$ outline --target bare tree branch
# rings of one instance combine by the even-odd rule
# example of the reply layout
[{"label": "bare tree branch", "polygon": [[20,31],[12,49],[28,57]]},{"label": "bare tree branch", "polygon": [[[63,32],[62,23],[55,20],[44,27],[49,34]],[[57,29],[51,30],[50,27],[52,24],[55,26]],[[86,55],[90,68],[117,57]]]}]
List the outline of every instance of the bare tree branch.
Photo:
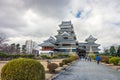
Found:
[{"label": "bare tree branch", "polygon": [[2,33],[0,33],[0,44],[2,44],[7,41],[8,41],[8,39],[6,35]]}]

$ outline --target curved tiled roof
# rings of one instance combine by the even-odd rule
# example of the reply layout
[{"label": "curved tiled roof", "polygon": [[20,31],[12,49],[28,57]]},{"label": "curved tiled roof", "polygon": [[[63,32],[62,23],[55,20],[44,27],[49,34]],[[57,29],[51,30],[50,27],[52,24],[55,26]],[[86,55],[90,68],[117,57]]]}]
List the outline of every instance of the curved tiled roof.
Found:
[{"label": "curved tiled roof", "polygon": [[42,46],[49,46],[54,47],[55,45],[54,44],[56,41],[54,37],[50,36],[49,38],[39,45]]},{"label": "curved tiled roof", "polygon": [[45,41],[44,43],[40,44],[40,46],[49,46],[54,47],[55,45],[49,42]]},{"label": "curved tiled roof", "polygon": [[70,34],[66,32],[64,32],[60,35],[65,36],[69,36]]},{"label": "curved tiled roof", "polygon": [[86,41],[91,40],[92,40],[96,41],[98,39],[94,38],[91,34],[86,40]]},{"label": "curved tiled roof", "polygon": [[59,26],[66,26],[71,25],[71,21],[62,21],[61,25]]}]

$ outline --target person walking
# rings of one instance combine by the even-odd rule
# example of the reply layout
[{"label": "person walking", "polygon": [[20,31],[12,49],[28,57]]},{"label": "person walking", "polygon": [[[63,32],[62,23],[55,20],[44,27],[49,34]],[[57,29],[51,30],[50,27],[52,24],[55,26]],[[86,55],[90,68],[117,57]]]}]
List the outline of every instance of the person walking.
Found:
[{"label": "person walking", "polygon": [[100,60],[100,56],[98,54],[96,57],[97,64],[99,64]]},{"label": "person walking", "polygon": [[87,61],[87,56],[85,56],[85,61]]},{"label": "person walking", "polygon": [[91,56],[88,56],[88,61],[92,62],[91,61]]}]

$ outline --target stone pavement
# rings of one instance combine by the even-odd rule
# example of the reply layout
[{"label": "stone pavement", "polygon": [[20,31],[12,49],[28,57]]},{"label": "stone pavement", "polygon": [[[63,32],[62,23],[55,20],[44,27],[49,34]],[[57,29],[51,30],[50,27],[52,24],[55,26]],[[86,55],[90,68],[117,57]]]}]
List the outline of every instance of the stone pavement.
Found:
[{"label": "stone pavement", "polygon": [[96,64],[96,62],[82,61],[84,60],[80,61],[80,60],[70,66],[66,71],[62,73],[58,76],[52,79],[53,80],[120,80],[120,72],[116,71],[116,70],[104,65],[100,64]]}]

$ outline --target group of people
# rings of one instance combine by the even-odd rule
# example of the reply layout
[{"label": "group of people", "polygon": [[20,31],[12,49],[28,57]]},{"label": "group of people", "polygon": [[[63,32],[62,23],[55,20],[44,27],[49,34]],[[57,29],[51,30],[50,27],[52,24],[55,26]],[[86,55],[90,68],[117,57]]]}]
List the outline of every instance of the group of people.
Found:
[{"label": "group of people", "polygon": [[[92,59],[91,56],[84,56],[86,57],[80,56],[80,59],[85,59],[85,61],[90,61],[90,63]],[[99,55],[96,55],[95,59],[97,63],[98,65],[101,59]]]},{"label": "group of people", "polygon": [[92,61],[91,56],[80,56],[79,58],[80,60],[91,61],[91,59]]}]

